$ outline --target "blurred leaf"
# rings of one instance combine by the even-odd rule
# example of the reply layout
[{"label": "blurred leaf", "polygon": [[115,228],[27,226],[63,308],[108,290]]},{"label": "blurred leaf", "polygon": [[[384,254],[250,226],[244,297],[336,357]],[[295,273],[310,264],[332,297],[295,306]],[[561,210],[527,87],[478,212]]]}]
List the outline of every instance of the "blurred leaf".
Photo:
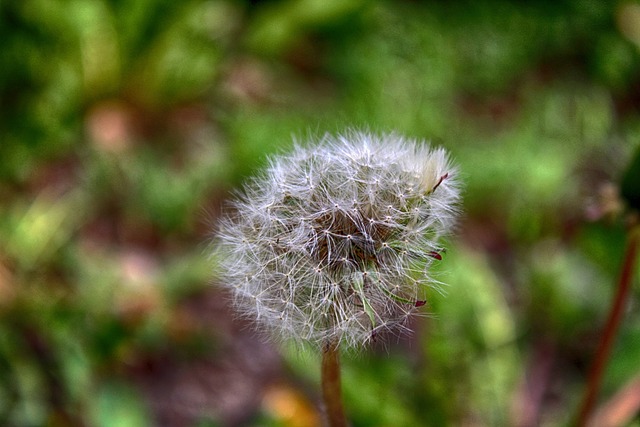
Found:
[{"label": "blurred leaf", "polygon": [[0,54],[0,133],[2,140],[0,144],[0,179],[8,179],[21,182],[30,177],[37,162],[60,155],[73,147],[74,140],[73,133],[78,131],[79,90],[81,86],[79,75],[79,55],[75,47],[78,34],[73,17],[74,8],[67,9],[60,2],[52,1],[33,0],[25,2],[1,2],[0,7],[0,38],[4,42]]},{"label": "blurred leaf", "polygon": [[43,193],[26,205],[23,201],[22,206],[17,205],[13,207],[12,211],[4,213],[5,219],[4,223],[0,228],[0,232],[3,237],[4,243],[1,247],[8,254],[14,257],[22,268],[28,270],[44,265],[59,250],[61,246],[68,242],[78,227],[84,215],[83,205],[84,195],[80,190],[56,199],[50,194]]},{"label": "blurred leaf", "polygon": [[103,385],[98,391],[94,399],[92,409],[92,416],[93,424],[97,427],[145,427],[151,425],[150,420],[147,414],[147,409],[138,394],[131,387],[119,382],[110,382]]},{"label": "blurred leaf", "polygon": [[[468,249],[462,246],[455,246],[442,261],[442,267],[446,273],[446,282],[451,285],[443,289],[444,295],[434,292],[430,301],[435,318],[431,324],[435,331],[424,339],[426,351],[439,363],[444,364],[439,369],[449,366],[450,381],[458,381],[453,387],[465,391],[451,403],[457,406],[458,415],[463,420],[465,416],[479,417],[488,425],[504,425],[508,419],[511,397],[516,384],[518,369],[521,362],[516,347],[516,326],[504,296],[504,285],[492,270],[483,254]],[[435,348],[431,349],[433,341],[437,342]],[[447,381],[447,376],[437,381]]]},{"label": "blurred leaf", "polygon": [[605,378],[605,391],[609,394],[614,392],[625,384],[629,379],[638,374],[640,367],[638,363],[640,359],[640,318],[635,314],[628,316],[623,324],[610,362],[607,366]]},{"label": "blurred leaf", "polygon": [[429,425],[431,421],[430,416],[420,411],[409,410],[414,402],[409,396],[414,395],[420,387],[419,377],[412,373],[408,359],[404,355],[394,354],[381,354],[372,356],[366,356],[362,355],[344,360],[343,379],[344,398],[348,414],[353,421],[354,425],[371,426],[384,426],[407,427],[419,425]]},{"label": "blurred leaf", "polygon": [[638,147],[630,163],[623,176],[621,184],[621,194],[631,208],[637,211],[640,211],[640,147]]},{"label": "blurred leaf", "polygon": [[0,359],[4,362],[2,367],[8,375],[0,383],[7,399],[0,402],[0,423],[5,421],[10,425],[42,425],[46,417],[47,408],[46,401],[46,385],[45,374],[40,370],[37,362],[29,353],[23,336],[17,331],[3,327],[0,331]]},{"label": "blurred leaf", "polygon": [[522,278],[526,287],[523,293],[530,298],[528,326],[535,332],[542,330],[562,342],[570,341],[581,335],[583,331],[594,324],[594,319],[603,319],[607,309],[612,281],[607,280],[600,269],[577,251],[563,246],[558,241],[543,241],[532,248],[525,261],[529,267],[522,272],[529,275]]},{"label": "blurred leaf", "polygon": [[209,285],[211,278],[211,272],[215,270],[215,261],[209,257],[202,254],[201,250],[198,250],[193,253],[176,258],[166,266],[163,273],[165,290],[168,298],[177,300],[200,290]]},{"label": "blurred leaf", "polygon": [[248,36],[248,44],[256,50],[262,53],[274,54],[280,53],[293,43],[300,40],[301,36],[312,29],[342,21],[346,21],[346,17],[353,16],[354,12],[361,8],[364,2],[360,0],[287,0],[265,5],[259,12]]}]

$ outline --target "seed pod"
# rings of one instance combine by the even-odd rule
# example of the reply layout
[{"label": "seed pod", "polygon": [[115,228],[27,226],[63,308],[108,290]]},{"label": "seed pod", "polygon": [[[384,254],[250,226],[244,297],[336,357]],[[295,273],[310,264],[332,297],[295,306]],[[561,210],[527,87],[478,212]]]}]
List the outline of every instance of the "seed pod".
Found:
[{"label": "seed pod", "polygon": [[291,154],[273,158],[265,172],[246,185],[243,191],[233,203],[231,212],[220,223],[217,246],[222,272],[221,284],[232,291],[235,307],[239,314],[253,319],[260,329],[279,339],[290,339],[322,345],[327,339],[356,347],[366,344],[381,331],[405,332],[407,319],[426,303],[425,290],[435,282],[430,273],[431,264],[442,259],[439,238],[449,233],[457,215],[459,189],[456,172],[443,148],[430,148],[427,144],[393,135],[374,135],[358,131],[338,136],[326,136],[318,142],[296,147]]}]

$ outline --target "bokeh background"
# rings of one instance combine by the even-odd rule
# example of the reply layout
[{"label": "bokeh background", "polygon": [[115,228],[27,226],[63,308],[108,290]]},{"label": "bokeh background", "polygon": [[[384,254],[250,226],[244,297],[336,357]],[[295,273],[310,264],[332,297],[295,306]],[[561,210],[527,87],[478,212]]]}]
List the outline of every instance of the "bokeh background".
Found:
[{"label": "bokeh background", "polygon": [[[9,0],[0,2],[0,424],[8,426],[319,426],[318,356],[292,348],[277,348],[254,337],[249,326],[234,320],[223,293],[217,288],[209,242],[222,206],[233,190],[265,164],[267,156],[308,138],[351,127],[401,133],[447,147],[460,166],[465,185],[463,217],[437,274],[447,285],[427,302],[428,317],[416,321],[414,335],[359,354],[345,355],[343,371],[345,403],[352,426],[564,426],[577,411],[588,370],[614,291],[625,242],[625,217],[618,214],[617,183],[640,144],[640,2],[629,1],[564,0],[531,2],[498,0],[425,1],[307,0],[234,1],[230,0]],[[640,373],[640,290],[636,277],[630,304],[597,402],[613,425],[640,425],[637,403],[626,412],[614,409],[636,390]]]}]

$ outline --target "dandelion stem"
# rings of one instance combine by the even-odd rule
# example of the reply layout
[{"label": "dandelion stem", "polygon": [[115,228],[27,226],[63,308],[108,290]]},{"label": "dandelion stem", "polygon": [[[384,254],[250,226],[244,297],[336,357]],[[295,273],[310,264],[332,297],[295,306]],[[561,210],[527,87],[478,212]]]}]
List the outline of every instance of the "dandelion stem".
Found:
[{"label": "dandelion stem", "polygon": [[605,368],[609,358],[619,326],[621,322],[626,302],[631,289],[632,280],[637,259],[638,246],[640,242],[640,225],[636,224],[630,230],[621,272],[618,283],[618,287],[607,320],[604,331],[598,346],[589,374],[587,387],[577,420],[577,426],[583,427],[587,424],[597,398]]},{"label": "dandelion stem", "polygon": [[322,393],[329,427],[347,427],[347,422],[345,417],[341,394],[340,373],[339,348],[337,341],[333,340],[326,343],[323,349],[321,373],[322,377]]}]

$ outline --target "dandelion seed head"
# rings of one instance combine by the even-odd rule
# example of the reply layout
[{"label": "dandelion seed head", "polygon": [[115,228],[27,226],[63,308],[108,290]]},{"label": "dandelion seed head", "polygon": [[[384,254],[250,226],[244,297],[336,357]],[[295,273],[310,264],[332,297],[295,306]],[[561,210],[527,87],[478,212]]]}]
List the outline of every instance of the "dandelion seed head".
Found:
[{"label": "dandelion seed head", "polygon": [[232,205],[232,212],[219,222],[217,249],[221,264],[222,284],[231,290],[235,307],[240,315],[253,319],[259,328],[277,339],[310,342],[320,346],[328,340],[338,341],[346,346],[359,347],[368,343],[382,331],[405,333],[407,320],[424,304],[426,288],[433,283],[429,266],[439,258],[441,237],[449,233],[457,215],[459,188],[455,168],[451,163],[445,150],[395,135],[377,135],[361,132],[350,132],[339,136],[327,135],[318,142],[295,148],[292,153],[272,158],[265,172],[248,183]]}]

